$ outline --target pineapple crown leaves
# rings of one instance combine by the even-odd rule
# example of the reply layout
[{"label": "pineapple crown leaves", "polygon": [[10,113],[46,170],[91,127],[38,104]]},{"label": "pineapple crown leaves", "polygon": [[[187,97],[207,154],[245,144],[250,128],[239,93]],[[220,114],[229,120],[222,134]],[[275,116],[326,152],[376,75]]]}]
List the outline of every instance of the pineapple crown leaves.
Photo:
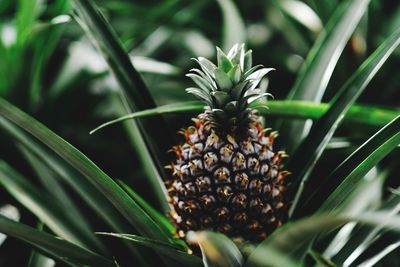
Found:
[{"label": "pineapple crown leaves", "polygon": [[194,81],[197,87],[191,87],[186,89],[187,92],[192,94],[204,101],[209,107],[210,112],[216,121],[220,124],[233,124],[246,125],[251,110],[248,105],[264,96],[270,95],[261,90],[257,87],[264,76],[274,68],[265,68],[261,65],[252,66],[252,50],[245,51],[244,44],[235,44],[226,55],[218,46],[217,49],[217,65],[205,58],[201,57],[194,59],[199,65],[201,69],[192,69],[188,76]]}]

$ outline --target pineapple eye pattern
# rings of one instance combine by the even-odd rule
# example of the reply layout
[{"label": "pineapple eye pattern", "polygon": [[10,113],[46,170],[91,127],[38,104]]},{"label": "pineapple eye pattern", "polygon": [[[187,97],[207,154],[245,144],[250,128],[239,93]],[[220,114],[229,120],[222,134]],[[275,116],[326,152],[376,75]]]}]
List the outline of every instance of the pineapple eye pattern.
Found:
[{"label": "pineapple eye pattern", "polygon": [[[273,151],[269,143],[263,143],[264,138],[249,139],[239,142],[236,148],[223,136],[218,136],[217,140],[223,145],[219,148],[209,145],[209,149],[205,150],[210,139],[208,134],[216,134],[202,124],[196,138],[200,142],[190,145],[190,151],[196,148],[196,159],[188,158],[179,162],[178,157],[174,166],[174,175],[179,183],[174,183],[169,192],[177,197],[170,200],[179,216],[179,220],[174,220],[179,233],[182,237],[188,230],[195,230],[208,229],[222,232],[232,237],[245,240],[258,241],[264,239],[267,235],[284,222],[286,214],[287,202],[283,194],[286,187],[285,177],[288,173],[282,170],[280,165],[276,165],[272,160],[277,157],[281,157],[281,153]],[[188,155],[195,152],[189,151]]]},{"label": "pineapple eye pattern", "polygon": [[[242,46],[236,46],[226,55],[219,50],[219,62],[229,61],[231,65],[216,66],[210,61],[199,70],[191,74],[196,83],[202,78],[202,84],[198,84],[202,91],[197,95],[198,89],[190,87],[187,91],[202,98],[208,105],[205,110],[194,119],[194,125],[180,131],[185,139],[185,143],[171,148],[176,157],[170,167],[172,171],[171,180],[166,182],[171,201],[174,208],[172,219],[181,238],[190,230],[207,230],[219,231],[233,238],[257,242],[265,238],[286,220],[288,202],[284,193],[287,187],[286,177],[288,172],[284,171],[281,163],[286,154],[281,151],[275,152],[273,148],[274,140],[277,136],[277,132],[270,132],[262,129],[261,119],[256,112],[248,107],[249,101],[248,95],[256,96],[261,95],[256,88],[260,80],[252,72],[262,71],[266,73],[265,69],[249,71],[250,66],[239,59],[248,57]],[[212,89],[208,99],[203,84],[211,81],[208,87]],[[225,87],[228,78],[231,82],[231,88]],[[229,72],[236,65],[240,65],[234,69],[241,72]],[[221,75],[227,75],[220,81]],[[205,62],[203,57],[199,62]],[[218,75],[213,75],[219,69]]]}]

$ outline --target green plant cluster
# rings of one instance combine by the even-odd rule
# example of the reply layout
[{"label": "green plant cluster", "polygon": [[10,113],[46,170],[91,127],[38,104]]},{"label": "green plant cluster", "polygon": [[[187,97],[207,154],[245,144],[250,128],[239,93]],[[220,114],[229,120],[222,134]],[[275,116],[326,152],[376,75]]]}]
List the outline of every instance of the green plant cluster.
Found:
[{"label": "green plant cluster", "polygon": [[[0,9],[0,266],[248,266],[399,266],[400,196],[399,190],[400,98],[398,68],[400,61],[400,4],[395,1],[357,0],[188,1],[184,0],[149,1],[103,0],[1,0]],[[215,45],[225,51],[236,43],[245,43],[253,52],[253,63],[277,69],[260,82],[260,87],[275,97],[251,103],[265,119],[265,126],[279,130],[278,147],[289,153],[285,168],[291,172],[288,194],[292,200],[288,222],[259,244],[245,243],[237,244],[222,234],[208,231],[191,232],[186,240],[180,240],[167,216],[169,208],[163,181],[170,174],[162,167],[171,160],[166,150],[177,142],[176,130],[188,124],[191,117],[203,110],[203,105],[183,90],[192,83],[184,74],[194,67],[193,57],[216,58]],[[200,246],[202,258],[190,252],[196,244]],[[122,121],[113,127],[101,128]]]}]

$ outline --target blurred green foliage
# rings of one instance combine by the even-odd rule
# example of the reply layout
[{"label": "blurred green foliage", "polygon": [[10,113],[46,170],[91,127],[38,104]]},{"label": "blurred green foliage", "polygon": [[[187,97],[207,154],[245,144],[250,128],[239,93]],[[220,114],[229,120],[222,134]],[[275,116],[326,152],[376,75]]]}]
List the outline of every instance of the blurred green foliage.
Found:
[{"label": "blurred green foliage", "polygon": [[[123,124],[107,128],[93,135],[88,133],[98,125],[128,112],[122,109],[119,98],[120,86],[111,72],[106,60],[77,22],[78,14],[73,9],[73,0],[0,0],[0,96],[12,103],[48,127],[88,156],[110,177],[122,180],[157,209],[161,211],[160,194],[148,188],[155,188],[154,181],[147,176],[151,171],[144,164],[128,126]],[[168,0],[161,1],[97,0],[96,3],[115,32],[137,71],[143,77],[156,106],[195,100],[183,90],[191,84],[184,75],[196,64],[188,58],[201,56],[215,58],[215,46],[226,48],[237,42],[245,42],[253,51],[255,64],[262,64],[277,69],[262,84],[279,101],[287,98],[311,49],[326,29],[329,20],[343,1],[337,0],[321,0],[209,1]],[[19,128],[6,127],[7,122],[3,122],[0,132],[0,159],[30,179],[22,188],[44,194],[42,201],[55,190],[60,202],[49,208],[56,214],[58,209],[71,210],[73,215],[66,216],[65,221],[83,231],[101,231],[109,228],[101,219],[101,212],[94,212],[92,207],[106,199],[96,196],[90,201],[68,184],[68,179],[76,181],[83,179],[76,171],[66,167],[64,162],[41,144],[39,153],[29,146],[38,142],[29,137],[16,138]],[[391,33],[400,28],[400,2],[371,0],[345,47],[321,97],[322,102],[329,102],[359,66]],[[321,177],[327,177],[332,170],[376,131],[383,123],[357,124],[344,123],[338,129],[312,174],[314,181]],[[400,52],[398,48],[357,100],[357,104],[372,109],[382,107],[398,114],[400,106],[400,78],[398,74],[400,63]],[[162,143],[161,151],[153,154],[152,160],[161,166],[170,160],[165,149],[177,143],[176,131],[190,123],[191,111],[180,114],[167,114],[162,117],[168,122],[166,126],[153,125],[153,135],[149,133],[149,137]],[[376,168],[379,191],[371,197],[374,201],[369,206],[378,206],[382,200],[381,195],[389,195],[387,188],[399,187],[398,148]],[[27,247],[10,238],[0,246],[0,266],[26,266],[31,256],[30,266],[34,266],[37,256]],[[29,205],[22,205],[4,188],[0,186],[0,205],[11,204],[17,207],[21,215],[20,221],[35,228],[41,223],[29,210]],[[147,249],[122,248],[121,242],[109,238],[107,247],[117,246],[116,254],[148,252]],[[279,129],[284,123],[280,117],[266,115],[266,126]],[[399,251],[395,250],[382,266],[395,266],[399,264]],[[87,229],[72,219],[77,214],[89,223],[91,229]],[[388,244],[382,241],[365,252],[372,254]],[[44,175],[61,177],[56,184],[47,184]],[[101,251],[103,244],[78,238],[78,242],[90,243]],[[284,150],[288,146],[283,132],[278,146]],[[126,222],[121,218],[116,228],[124,229]],[[44,229],[58,233],[56,229],[47,223]],[[106,210],[113,209],[108,203],[100,206]],[[59,198],[64,195],[69,196],[64,203]],[[321,246],[328,246],[323,240],[317,240]],[[338,253],[337,262],[346,257]],[[46,160],[37,156],[51,154]],[[323,257],[314,252],[314,260]],[[341,249],[341,254],[351,254]],[[303,110],[300,105],[293,108]],[[46,165],[56,166],[53,170]]]}]

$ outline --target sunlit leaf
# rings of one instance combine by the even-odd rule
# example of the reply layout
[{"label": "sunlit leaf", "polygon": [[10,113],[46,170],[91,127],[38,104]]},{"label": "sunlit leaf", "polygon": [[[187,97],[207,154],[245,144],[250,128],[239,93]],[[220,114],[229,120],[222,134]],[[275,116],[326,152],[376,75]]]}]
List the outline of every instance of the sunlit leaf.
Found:
[{"label": "sunlit leaf", "polygon": [[[283,117],[298,119],[318,119],[329,109],[329,104],[325,103],[320,104],[303,101],[288,101],[271,100],[267,101],[260,101],[253,104],[252,106],[258,109],[260,114],[264,116]],[[348,112],[344,119],[346,123],[351,123],[364,124],[372,126],[382,126],[391,121],[400,112],[395,110],[379,108],[365,105],[353,105]],[[192,102],[187,102],[171,104],[125,115],[114,120],[105,123],[97,127],[90,132],[92,134],[103,128],[122,121],[130,119],[148,116],[152,116],[156,114],[183,113],[200,113],[204,108],[204,104],[201,102],[194,101]]]},{"label": "sunlit leaf", "polygon": [[290,209],[290,214],[294,214],[298,202],[302,200],[302,194],[307,180],[312,171],[314,166],[320,158],[326,146],[332,137],[335,131],[352,105],[364,90],[369,83],[400,42],[400,29],[386,39],[372,55],[368,58],[342,87],[332,100],[329,108],[326,112],[313,126],[309,134],[296,151],[288,165],[288,169],[293,173],[296,180],[293,182],[294,188],[301,187],[294,192],[289,193],[295,197],[292,205]]},{"label": "sunlit leaf", "polygon": [[[304,100],[316,102],[320,102],[329,82],[334,69],[345,46],[350,37],[360,20],[366,10],[370,0],[348,0],[341,3],[338,7],[309,53],[305,62],[289,94],[288,99],[293,100]],[[289,122],[284,124],[280,132],[285,143],[288,153],[294,152],[296,148],[307,132],[304,122]]]},{"label": "sunlit leaf", "polygon": [[[396,231],[400,231],[400,216],[391,214],[390,212],[385,212],[368,212],[356,216],[338,215],[325,215],[323,214],[309,217],[296,221],[288,223],[278,229],[269,237],[260,244],[249,257],[247,261],[247,266],[281,266],[275,264],[273,260],[275,252],[281,253],[287,256],[289,256],[305,244],[310,242],[314,238],[321,233],[333,230],[346,223],[354,221],[377,226],[381,226]],[[300,261],[298,265],[302,264]]]},{"label": "sunlit leaf", "polygon": [[203,262],[205,267],[242,267],[244,260],[243,256],[236,245],[227,237],[223,234],[209,231],[199,231],[197,232],[189,232],[187,238],[188,242],[198,244],[202,252],[203,258]]}]

